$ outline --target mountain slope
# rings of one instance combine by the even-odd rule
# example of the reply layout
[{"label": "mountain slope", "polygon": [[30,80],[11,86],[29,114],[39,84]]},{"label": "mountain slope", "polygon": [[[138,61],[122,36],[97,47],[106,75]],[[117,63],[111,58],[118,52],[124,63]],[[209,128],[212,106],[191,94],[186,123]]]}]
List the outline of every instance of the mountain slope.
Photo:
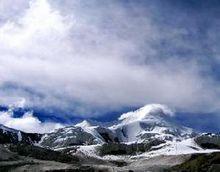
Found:
[{"label": "mountain slope", "polygon": [[70,146],[83,145],[92,145],[101,144],[109,142],[115,142],[118,140],[117,139],[113,132],[107,128],[99,126],[93,125],[87,121],[83,121],[73,126],[70,126],[58,129],[51,133],[45,134],[42,138],[39,144],[44,147],[49,147],[54,149],[66,147]]},{"label": "mountain slope", "polygon": [[[176,143],[186,151],[188,152],[192,151],[199,150],[196,144],[194,143],[192,138],[197,135],[192,129],[182,126],[176,124],[172,119],[173,112],[165,106],[158,104],[150,104],[152,105],[147,105],[135,111],[126,113],[121,115],[117,123],[111,126],[106,127],[95,122],[87,121],[83,121],[73,126],[70,126],[59,129],[51,133],[44,135],[40,141],[40,145],[44,147],[48,147],[54,149],[67,149],[74,146],[80,146],[80,149],[76,148],[87,155],[90,152],[94,152],[98,153],[100,150],[102,154],[111,154],[111,152],[118,155],[117,151],[127,154],[131,152],[136,155],[137,153],[152,152],[155,156],[161,154],[169,152],[174,152]],[[86,145],[102,145],[103,149],[95,148],[99,146],[86,147]],[[110,149],[108,151],[103,150],[106,148]],[[184,142],[185,140],[189,140],[188,142]],[[100,149],[98,151],[92,149]]]},{"label": "mountain slope", "polygon": [[62,150],[67,149],[71,152],[75,152],[79,151],[85,154],[97,154],[107,155],[123,153],[125,155],[130,153],[134,155],[149,157],[167,154],[167,155],[196,153],[201,152],[206,153],[211,151],[205,150],[198,143],[194,141],[194,138],[200,138],[198,133],[196,133],[191,129],[177,124],[172,120],[173,112],[166,106],[158,104],[149,104],[135,111],[129,112],[121,115],[116,123],[107,126],[91,121],[87,121],[85,120],[78,124],[58,129],[50,133],[40,135],[34,134],[30,134],[15,130],[2,126],[0,130],[0,138],[5,138],[0,140],[1,143],[16,143],[20,142],[30,144],[38,142],[36,145],[55,150]]},{"label": "mountain slope", "polygon": [[192,130],[192,129],[178,125],[174,122],[173,122],[171,117],[173,114],[173,112],[165,106],[158,104],[150,104],[152,105],[147,105],[133,112],[129,112],[121,115],[119,119],[120,121],[117,125],[113,125],[110,129],[115,132],[118,136],[120,141],[123,142],[141,142],[148,141],[151,139],[155,139],[155,138],[163,140],[180,140],[193,137],[195,134]]},{"label": "mountain slope", "polygon": [[19,143],[32,144],[36,143],[40,141],[42,135],[41,134],[33,133],[26,133],[18,130],[12,129],[0,124],[0,144],[11,143],[15,143],[13,144]]},{"label": "mountain slope", "polygon": [[220,153],[218,152],[213,152],[215,153],[205,154],[193,154],[190,159],[179,165],[177,165],[166,171],[169,172],[177,171],[192,172],[219,172],[220,170]]}]

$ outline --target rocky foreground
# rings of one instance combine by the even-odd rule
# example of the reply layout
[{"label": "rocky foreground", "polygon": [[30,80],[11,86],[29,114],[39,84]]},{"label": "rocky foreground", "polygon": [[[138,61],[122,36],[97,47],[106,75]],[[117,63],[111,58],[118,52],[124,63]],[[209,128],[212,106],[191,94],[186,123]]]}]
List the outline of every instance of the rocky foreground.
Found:
[{"label": "rocky foreground", "polygon": [[150,171],[154,172],[161,171],[170,172],[177,171],[192,172],[190,171],[205,172],[210,171],[214,172],[218,172],[220,168],[220,153],[201,154],[197,154],[175,155],[168,155],[158,156],[147,159],[139,158],[141,159],[132,159],[128,161],[114,161],[102,160],[94,158],[83,156],[79,156],[67,155],[62,153],[49,150],[46,149],[28,145],[17,145],[10,144],[6,145],[0,145],[0,170],[5,172],[10,171],[14,172],[35,171],[51,172],[55,171],[64,172],[97,172],[116,172],[114,171],[123,172],[143,172]]}]

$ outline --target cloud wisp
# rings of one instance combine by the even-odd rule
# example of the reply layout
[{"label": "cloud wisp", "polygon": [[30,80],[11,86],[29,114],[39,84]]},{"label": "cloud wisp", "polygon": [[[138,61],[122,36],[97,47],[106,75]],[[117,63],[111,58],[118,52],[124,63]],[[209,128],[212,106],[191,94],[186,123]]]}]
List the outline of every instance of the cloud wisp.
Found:
[{"label": "cloud wisp", "polygon": [[[176,50],[191,48],[181,38],[188,34],[188,30],[177,27],[168,32],[161,30],[161,25],[154,21],[153,7],[147,10],[133,3],[129,6],[116,1],[112,1],[104,4],[94,0],[89,2],[79,1],[55,1],[39,0],[21,4],[21,11],[16,9],[10,13],[1,14],[0,37],[0,95],[2,104],[8,104],[21,98],[25,98],[28,106],[34,106],[43,108],[56,107],[67,110],[69,115],[90,116],[99,115],[103,112],[130,106],[140,106],[150,103],[159,103],[166,104],[171,107],[188,111],[214,111],[219,110],[219,89],[215,86],[219,83],[209,75],[203,76],[204,72],[208,73],[209,67],[202,64],[195,58],[188,59],[182,58],[183,53]],[[1,3],[1,8],[6,8],[9,3]],[[172,46],[166,44],[167,39],[172,42]],[[14,13],[19,11],[19,16],[15,17]],[[29,115],[23,117],[28,119],[33,117]],[[165,48],[169,54],[163,53]]]}]

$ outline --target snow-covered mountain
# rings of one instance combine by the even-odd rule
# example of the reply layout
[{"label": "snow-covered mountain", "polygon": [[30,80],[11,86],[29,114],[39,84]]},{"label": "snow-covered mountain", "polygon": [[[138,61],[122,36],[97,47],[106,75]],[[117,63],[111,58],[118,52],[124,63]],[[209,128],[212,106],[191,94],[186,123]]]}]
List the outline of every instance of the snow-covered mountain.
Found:
[{"label": "snow-covered mountain", "polygon": [[119,143],[126,144],[143,143],[156,142],[157,144],[175,141],[180,141],[194,137],[196,134],[192,129],[178,125],[171,119],[174,114],[168,107],[158,104],[150,104],[152,105],[147,105],[135,111],[126,113],[121,115],[117,123],[110,126],[106,127],[97,123],[90,122],[85,120],[73,126],[70,126],[59,129],[51,133],[44,135],[41,140],[40,145],[45,147],[49,147],[55,149],[59,148],[63,148],[76,145],[94,145],[108,143]]},{"label": "snow-covered mountain", "polygon": [[85,120],[73,126],[70,126],[58,129],[51,133],[45,134],[42,138],[40,142],[40,144],[44,147],[48,147],[56,149],[71,146],[78,145],[92,145],[101,144],[109,142],[117,142],[117,140],[116,136],[110,129],[96,125],[93,125],[89,122]]},{"label": "snow-covered mountain", "polygon": [[[119,118],[118,121],[111,125],[106,125],[100,122],[88,121],[85,120],[77,124],[54,130],[53,132],[41,135],[39,134],[33,134],[25,133],[21,131],[8,128],[0,124],[0,142],[5,143],[16,143],[20,142],[28,144],[37,144],[39,146],[55,150],[73,147],[79,147],[79,150],[84,151],[94,151],[94,147],[106,144],[111,146],[107,148],[111,151],[112,147],[116,149],[111,152],[116,152],[119,150],[126,149],[122,151],[136,151],[132,145],[136,145],[142,149],[142,153],[146,151],[156,155],[161,154],[168,154],[176,153],[176,148],[179,147],[181,151],[178,153],[201,151],[202,147],[198,145],[194,138],[198,138],[199,134],[189,128],[179,125],[173,120],[172,116],[175,115],[173,111],[166,106],[159,104],[149,104],[137,110],[122,114]],[[125,146],[130,145],[132,146]]]},{"label": "snow-covered mountain", "polygon": [[85,120],[77,124],[57,129],[50,133],[42,134],[31,134],[27,133],[0,125],[0,144],[12,144],[23,143],[20,145],[34,145],[38,148],[41,147],[61,152],[70,155],[78,156],[84,159],[88,157],[100,161],[121,161],[129,162],[136,159],[144,159],[148,158],[178,155],[181,156],[186,154],[189,155],[197,153],[210,153],[219,151],[219,147],[220,143],[219,139],[219,135],[197,133],[191,129],[177,124],[173,119],[174,112],[166,106],[158,104],[149,104],[135,111],[122,114],[117,121],[110,125],[108,122],[107,126],[103,123]]},{"label": "snow-covered mountain", "polygon": [[121,115],[119,118],[119,123],[110,127],[111,130],[115,132],[118,137],[120,142],[139,142],[148,141],[149,139],[153,139],[155,138],[165,140],[180,140],[192,137],[196,134],[192,129],[178,125],[171,119],[174,114],[169,108],[163,105],[157,104],[151,104],[143,107],[135,111],[126,113]]}]

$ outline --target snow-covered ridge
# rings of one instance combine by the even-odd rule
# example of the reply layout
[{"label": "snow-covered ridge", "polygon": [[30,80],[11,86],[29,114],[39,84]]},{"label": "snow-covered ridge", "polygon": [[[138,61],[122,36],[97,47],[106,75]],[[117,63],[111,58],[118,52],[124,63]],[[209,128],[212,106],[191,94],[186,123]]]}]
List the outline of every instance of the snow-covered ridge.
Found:
[{"label": "snow-covered ridge", "polygon": [[1,135],[0,143],[16,143],[20,142],[28,144],[33,144],[39,141],[42,135],[41,134],[33,133],[27,133],[14,129],[7,127],[1,124],[0,125],[0,137]]},{"label": "snow-covered ridge", "polygon": [[96,137],[97,142],[100,143],[104,143],[104,141],[102,137],[98,132],[97,129],[99,126],[94,126],[89,122],[86,120],[82,121],[82,122],[75,125],[75,127],[79,127],[83,129],[85,132],[90,133],[95,139]]},{"label": "snow-covered ridge", "polygon": [[18,130],[7,127],[1,124],[0,125],[0,129],[4,130],[3,131],[3,133],[8,132],[18,133],[19,131]]},{"label": "snow-covered ridge", "polygon": [[135,111],[126,113],[121,115],[119,118],[119,123],[110,127],[111,130],[115,132],[118,136],[120,141],[125,143],[128,142],[142,142],[147,141],[150,139],[156,139],[154,138],[165,140],[179,140],[187,138],[190,138],[193,132],[192,129],[178,125],[172,120],[172,116],[174,115],[174,112],[166,106],[165,105],[157,104],[151,104],[143,107]]},{"label": "snow-covered ridge", "polygon": [[15,135],[13,137],[19,141],[19,142],[22,141],[22,136],[21,131],[10,128],[7,127],[1,124],[0,125],[0,131],[1,129],[3,134],[8,134],[13,135],[11,134]]},{"label": "snow-covered ridge", "polygon": [[170,120],[174,114],[174,112],[166,106],[158,104],[151,104],[143,107],[135,111],[122,114],[117,123],[108,127],[106,127],[96,122],[90,121],[85,120],[75,125],[62,128],[48,134],[43,138],[42,143],[47,146],[52,144],[54,148],[59,148],[65,146],[69,146],[78,144],[83,145],[93,144],[114,143],[116,142],[128,144],[139,142],[137,143],[148,142],[157,139],[157,140],[166,141],[181,140],[191,138],[193,132],[191,129],[178,125],[171,120]]},{"label": "snow-covered ridge", "polygon": [[[98,151],[97,150],[106,145],[113,145],[111,149],[118,145],[124,145],[125,151],[133,149],[135,156],[151,157],[161,155],[191,154],[192,153],[206,153],[218,150],[208,150],[202,148],[196,141],[197,136],[204,136],[194,132],[192,129],[177,124],[172,118],[174,112],[166,106],[158,104],[149,104],[135,111],[129,112],[121,115],[116,123],[107,126],[99,123],[100,122],[89,121],[85,120],[75,125],[64,127],[38,137],[38,135],[34,136],[29,134],[0,125],[0,132],[8,134],[14,139],[14,142],[24,142],[30,144],[36,143],[35,140],[39,140],[36,146],[40,146],[56,150],[66,150],[70,153],[78,152],[90,156],[99,156]],[[136,147],[138,145],[147,145],[148,149],[143,152],[136,152],[137,150],[132,148],[132,146]],[[215,137],[215,135],[206,136],[209,137]],[[108,153],[107,156],[101,158],[108,158]],[[204,141],[208,140],[206,137]],[[209,142],[212,143],[213,139]]]}]

